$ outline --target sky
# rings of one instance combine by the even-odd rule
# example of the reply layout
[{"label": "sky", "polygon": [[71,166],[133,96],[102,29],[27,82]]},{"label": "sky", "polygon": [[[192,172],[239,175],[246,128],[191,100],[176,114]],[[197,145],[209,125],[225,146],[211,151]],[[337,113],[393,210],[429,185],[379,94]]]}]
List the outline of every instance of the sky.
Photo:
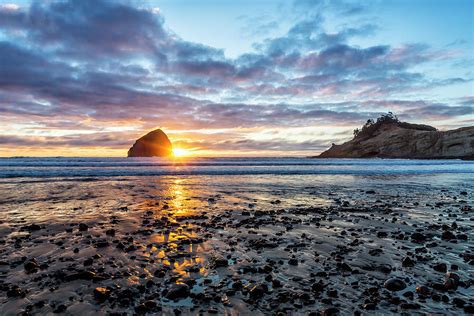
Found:
[{"label": "sky", "polygon": [[441,130],[474,125],[474,0],[374,0],[370,1],[326,0],[271,1],[267,0],[149,0],[124,1],[88,0],[0,1],[0,156],[124,156],[135,140],[153,129],[162,128],[175,146],[197,156],[314,156],[334,144],[352,139],[352,131],[370,119],[391,111],[403,121],[432,125]]}]

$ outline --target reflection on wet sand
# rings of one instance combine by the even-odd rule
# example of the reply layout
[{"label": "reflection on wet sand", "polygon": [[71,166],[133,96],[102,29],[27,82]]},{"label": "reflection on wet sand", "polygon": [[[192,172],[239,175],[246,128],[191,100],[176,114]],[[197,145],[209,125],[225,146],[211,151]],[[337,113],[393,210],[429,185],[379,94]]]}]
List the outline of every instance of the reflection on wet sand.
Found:
[{"label": "reflection on wet sand", "polygon": [[[0,189],[9,192],[0,207],[0,305],[4,314],[66,312],[72,314],[119,313],[134,314],[207,313],[234,314],[308,313],[315,311],[351,313],[376,308],[379,312],[390,313],[416,309],[421,312],[462,311],[464,307],[450,303],[459,299],[471,305],[467,282],[472,260],[468,251],[472,237],[472,223],[469,219],[473,190],[464,186],[463,179],[451,177],[449,189],[438,185],[434,180],[400,185],[401,178],[360,180],[353,176],[243,177],[160,177],[115,179],[87,182],[12,183]],[[409,295],[420,286],[428,286],[432,295],[438,295],[429,282],[444,282],[445,273],[433,272],[431,266],[439,261],[446,262],[459,278],[456,289],[443,292],[450,302]],[[385,280],[400,277],[406,286],[406,290],[393,292],[384,288]],[[449,225],[453,233],[447,239],[444,225]],[[405,267],[406,257],[416,263]],[[424,238],[420,241],[413,238],[419,232]],[[364,190],[359,189],[359,181],[364,181]]]}]

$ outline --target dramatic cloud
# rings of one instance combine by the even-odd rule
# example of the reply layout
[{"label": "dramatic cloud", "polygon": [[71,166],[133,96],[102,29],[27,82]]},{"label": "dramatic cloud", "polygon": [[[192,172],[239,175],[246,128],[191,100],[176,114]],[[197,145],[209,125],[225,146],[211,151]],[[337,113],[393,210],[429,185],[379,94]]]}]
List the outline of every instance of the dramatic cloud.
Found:
[{"label": "dramatic cloud", "polygon": [[[222,50],[183,39],[165,27],[165,18],[154,7],[139,7],[127,1],[87,0],[33,1],[30,5],[0,4],[0,125],[0,150],[14,144],[21,146],[123,147],[146,130],[159,126],[172,130],[178,140],[180,131],[255,128],[311,128],[328,126],[345,127],[344,136],[333,134],[335,140],[347,137],[351,128],[370,118],[390,110],[395,111],[400,117],[416,121],[441,120],[447,126],[457,122],[469,122],[473,106],[472,97],[461,95],[454,101],[418,98],[415,94],[421,93],[425,95],[435,87],[447,87],[472,83],[472,78],[461,74],[457,76],[432,77],[422,70],[441,61],[457,61],[457,52],[449,48],[434,48],[422,43],[392,45],[385,43],[361,46],[354,44],[354,39],[372,36],[380,28],[375,24],[360,23],[341,27],[336,31],[327,31],[325,22],[329,16],[356,17],[367,13],[368,7],[344,1],[296,1],[292,7],[297,17],[283,35],[268,38],[254,44],[255,50],[229,59]],[[329,140],[318,140],[318,135],[296,141],[278,137],[266,140],[256,140],[230,132],[228,141],[190,141],[189,145],[214,150],[257,150],[263,147],[276,151],[321,150]],[[279,22],[266,19],[263,23],[269,28],[275,28]],[[268,30],[259,34],[269,34]]]}]

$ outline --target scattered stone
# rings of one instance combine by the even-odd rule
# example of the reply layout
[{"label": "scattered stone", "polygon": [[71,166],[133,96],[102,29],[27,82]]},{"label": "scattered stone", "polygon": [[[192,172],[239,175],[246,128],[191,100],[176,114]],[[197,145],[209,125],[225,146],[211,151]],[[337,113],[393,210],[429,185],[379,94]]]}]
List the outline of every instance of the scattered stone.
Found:
[{"label": "scattered stone", "polygon": [[415,261],[414,261],[409,257],[405,257],[402,261],[402,266],[405,267],[413,267],[415,265]]},{"label": "scattered stone", "polygon": [[446,273],[447,271],[447,265],[444,263],[440,263],[435,265],[434,264],[433,268],[435,271],[440,272]]},{"label": "scattered stone", "polygon": [[81,223],[78,225],[79,231],[87,231],[89,227],[88,226],[88,225],[84,223]]},{"label": "scattered stone", "polygon": [[429,296],[431,294],[431,290],[426,286],[419,286],[416,288],[416,292],[421,295],[424,296]]},{"label": "scattered stone", "polygon": [[392,278],[387,280],[386,280],[384,284],[384,287],[390,291],[398,291],[402,290],[406,288],[406,285],[404,281],[398,278]]},{"label": "scattered stone", "polygon": [[464,312],[468,314],[474,314],[474,305],[465,305],[464,308]]},{"label": "scattered stone", "polygon": [[190,293],[189,285],[185,284],[173,284],[168,290],[165,294],[165,297],[170,300],[176,300],[188,297]]},{"label": "scattered stone", "polygon": [[446,240],[453,240],[458,239],[455,237],[457,236],[452,233],[453,232],[448,231],[444,231],[441,236],[441,239]]},{"label": "scattered stone", "polygon": [[109,229],[105,231],[106,235],[114,237],[116,232],[116,230],[114,229]]},{"label": "scattered stone", "polygon": [[254,286],[253,286],[249,292],[249,297],[254,300],[263,297],[268,290],[268,287],[264,284],[258,284]]},{"label": "scattered stone", "polygon": [[41,230],[41,227],[39,225],[35,224],[30,224],[32,225],[27,225],[21,228],[21,230],[25,231],[29,231],[29,232]]},{"label": "scattered stone", "polygon": [[446,290],[456,290],[459,284],[460,278],[456,273],[450,272],[448,273],[447,273],[445,277],[445,281],[444,286]]},{"label": "scattered stone", "polygon": [[25,260],[24,267],[25,271],[28,273],[32,273],[37,272],[38,268],[39,270],[39,265],[35,258],[31,259],[30,259],[26,261]]},{"label": "scattered stone", "polygon": [[291,265],[295,266],[298,265],[298,260],[296,258],[292,258],[288,260],[288,264]]},{"label": "scattered stone", "polygon": [[219,255],[211,257],[210,261],[213,268],[223,267],[227,267],[228,265],[228,260]]},{"label": "scattered stone", "polygon": [[339,315],[339,309],[335,307],[331,307],[324,310],[319,314],[322,316],[334,316]]},{"label": "scattered stone", "polygon": [[109,298],[110,296],[110,290],[106,288],[102,287],[96,287],[94,290],[94,298],[99,302],[103,302]]},{"label": "scattered stone", "polygon": [[413,234],[412,232],[411,238],[414,242],[418,242],[419,243],[423,242],[428,238],[425,235],[419,232],[414,232]]}]

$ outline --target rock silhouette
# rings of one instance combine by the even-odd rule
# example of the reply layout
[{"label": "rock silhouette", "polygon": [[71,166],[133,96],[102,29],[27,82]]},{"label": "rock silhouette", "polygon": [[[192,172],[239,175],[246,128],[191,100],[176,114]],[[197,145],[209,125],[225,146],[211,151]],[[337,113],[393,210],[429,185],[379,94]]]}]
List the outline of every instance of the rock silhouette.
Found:
[{"label": "rock silhouette", "polygon": [[365,124],[361,130],[355,130],[353,139],[340,145],[333,144],[332,147],[320,154],[318,158],[369,158],[373,157],[386,158],[434,159],[474,159],[474,126],[461,128],[447,131],[439,131],[435,128],[427,125],[412,124],[404,122],[400,122],[392,113],[381,117],[375,122],[371,119]]},{"label": "rock silhouette", "polygon": [[166,134],[160,129],[155,129],[157,130],[152,131],[138,139],[134,144],[128,151],[128,157],[167,157],[172,155],[172,145]]}]

